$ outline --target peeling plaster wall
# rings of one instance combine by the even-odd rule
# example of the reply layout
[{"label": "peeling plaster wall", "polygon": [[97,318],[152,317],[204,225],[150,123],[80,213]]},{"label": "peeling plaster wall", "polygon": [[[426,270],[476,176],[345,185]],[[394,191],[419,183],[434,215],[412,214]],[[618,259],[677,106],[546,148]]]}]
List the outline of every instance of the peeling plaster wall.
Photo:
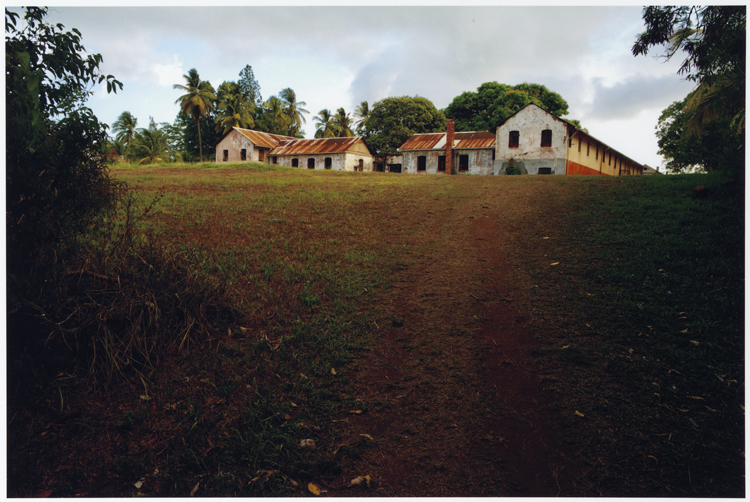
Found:
[{"label": "peeling plaster wall", "polygon": [[[496,160],[494,164],[494,172],[503,175],[512,158],[514,167],[521,161],[528,174],[538,174],[540,168],[551,168],[551,172],[555,174],[565,174],[565,162],[567,131],[567,125],[562,121],[536,106],[528,106],[510,118],[497,129],[496,136]],[[552,131],[551,147],[541,147],[541,141],[542,131],[547,129]],[[509,139],[510,131],[519,131],[519,146],[514,148],[509,147]]]},{"label": "peeling plaster wall", "polygon": [[[216,145],[216,162],[220,163],[245,162],[241,160],[241,150],[246,148],[246,162],[258,162],[257,153],[253,144],[246,138],[236,131],[234,129]],[[224,150],[228,150],[228,157],[226,161],[224,160],[223,153]]]},{"label": "peeling plaster wall", "polygon": [[[455,172],[458,174],[493,174],[494,163],[492,159],[493,150],[485,148],[483,149],[469,149],[453,150]],[[418,151],[403,152],[403,172],[413,174],[444,174],[444,171],[438,171],[438,156],[445,156],[445,152],[441,150],[430,150]],[[469,159],[469,171],[459,171],[459,160],[461,155],[468,155]],[[418,171],[418,156],[426,156],[426,171]]]},{"label": "peeling plaster wall", "polygon": [[[331,158],[331,170],[340,171],[355,171],[359,166],[359,160],[363,159],[363,171],[368,172],[372,171],[373,167],[372,157],[361,155],[346,153],[338,153],[332,154],[319,154],[289,155],[277,156],[277,165],[292,167],[292,159],[298,159],[298,167],[301,169],[308,169],[308,159],[315,159],[315,170],[325,170],[325,158]],[[270,155],[269,160],[274,156]]]}]

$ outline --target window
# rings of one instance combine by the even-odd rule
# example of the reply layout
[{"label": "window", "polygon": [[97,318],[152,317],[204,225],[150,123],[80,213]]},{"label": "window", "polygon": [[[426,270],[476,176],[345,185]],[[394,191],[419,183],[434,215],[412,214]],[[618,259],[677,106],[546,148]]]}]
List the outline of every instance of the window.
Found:
[{"label": "window", "polygon": [[313,158],[309,158],[307,162],[307,168],[310,169],[315,169],[315,159]]},{"label": "window", "polygon": [[228,161],[228,150],[223,150],[223,161]]},{"label": "window", "polygon": [[271,160],[273,164],[277,164],[278,159],[277,156],[273,156],[272,155]]},{"label": "window", "polygon": [[295,159],[292,159],[292,167],[299,167],[299,160],[297,158],[293,158]]},{"label": "window", "polygon": [[597,142],[596,147],[596,160],[600,159],[599,158],[599,145]]},{"label": "window", "polygon": [[608,165],[611,165],[612,158],[612,154],[610,150],[609,156],[609,160]]},{"label": "window", "polygon": [[389,171],[393,173],[401,173],[402,171],[402,164],[390,164],[389,167]]},{"label": "window", "polygon": [[590,141],[591,140],[587,141],[587,146],[586,155],[589,156],[590,152]]},{"label": "window", "polygon": [[265,156],[265,150],[260,149],[258,153],[259,162],[264,162]]},{"label": "window", "polygon": [[240,158],[241,156],[241,161],[246,161],[247,159],[247,150],[242,148],[240,154],[241,152]]},{"label": "window", "polygon": [[376,162],[375,167],[376,172],[384,172],[384,167],[383,163],[377,163]]},{"label": "window", "polygon": [[552,173],[552,168],[550,167],[540,167],[538,170],[538,174],[541,175],[551,175]]},{"label": "window", "polygon": [[324,168],[328,170],[332,169],[332,158],[328,157],[324,159]]},{"label": "window", "polygon": [[578,144],[578,151],[580,154],[581,150],[582,141],[579,137]]},{"label": "window", "polygon": [[359,172],[363,172],[364,162],[364,160],[363,159],[359,159],[359,164],[358,168]]},{"label": "window", "polygon": [[446,156],[442,155],[438,157],[438,161],[437,170],[440,171],[445,172],[446,168]]},{"label": "window", "polygon": [[459,158],[459,171],[468,171],[469,169],[469,156],[467,155],[460,155]]},{"label": "window", "polygon": [[426,156],[418,156],[417,159],[417,171],[426,171]]},{"label": "window", "polygon": [[520,134],[519,131],[510,131],[509,136],[509,142],[508,147],[511,148],[518,148],[519,146],[519,138]]},{"label": "window", "polygon": [[[552,131],[548,129],[542,131],[541,138],[541,146],[544,147],[551,147],[552,145]],[[579,152],[580,150],[580,141],[579,143]]]}]

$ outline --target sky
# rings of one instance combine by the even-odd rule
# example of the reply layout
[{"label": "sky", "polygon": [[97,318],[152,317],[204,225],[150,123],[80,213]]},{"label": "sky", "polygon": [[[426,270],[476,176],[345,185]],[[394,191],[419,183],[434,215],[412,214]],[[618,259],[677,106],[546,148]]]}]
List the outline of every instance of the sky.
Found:
[{"label": "sky", "polygon": [[471,7],[443,4],[402,6],[335,3],[324,6],[295,3],[282,6],[163,6],[67,7],[51,5],[47,21],[80,30],[86,51],[103,55],[102,73],[114,75],[125,87],[113,95],[98,85],[87,104],[101,121],[111,126],[124,110],[138,118],[138,126],[147,128],[149,121],[173,123],[180,109],[175,102],[182,92],[173,89],[193,67],[216,88],[224,81],[238,81],[241,69],[251,64],[264,100],[290,86],[308,111],[303,128],[308,139],[316,132],[313,118],[322,109],[353,111],[364,100],[371,105],[385,97],[424,96],[442,110],[464,91],[475,91],[482,83],[494,81],[504,84],[538,83],[561,95],[569,103],[569,113],[562,118],[579,120],[591,135],[642,164],[661,168],[655,129],[661,111],[690,92],[695,86],[676,73],[683,58],[664,61],[661,50],[635,58],[630,50],[638,34],[644,31],[641,5],[606,6],[510,6],[480,2]]}]

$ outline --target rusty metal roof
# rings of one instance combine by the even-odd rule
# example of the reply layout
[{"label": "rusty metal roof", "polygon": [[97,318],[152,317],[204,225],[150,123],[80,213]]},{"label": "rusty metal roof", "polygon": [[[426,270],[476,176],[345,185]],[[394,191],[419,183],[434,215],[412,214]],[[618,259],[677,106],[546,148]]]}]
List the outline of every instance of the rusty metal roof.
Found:
[{"label": "rusty metal roof", "polygon": [[[455,132],[453,149],[480,148],[493,148],[495,144],[495,135],[488,131],[481,131],[477,132]],[[400,151],[415,150],[444,150],[446,142],[446,133],[431,133],[429,134],[419,134],[411,136],[399,149]]]},{"label": "rusty metal roof", "polygon": [[253,130],[239,128],[235,127],[234,129],[252,142],[255,146],[269,148],[274,148],[282,141],[294,140],[295,138]]},{"label": "rusty metal roof", "polygon": [[293,141],[288,141],[280,142],[276,148],[270,153],[274,155],[299,155],[310,154],[333,153],[340,153],[348,151],[357,143],[363,141],[358,137],[342,137],[340,138],[308,139],[297,139]]},{"label": "rusty metal roof", "polygon": [[398,150],[429,150],[438,148],[443,149],[445,145],[445,133],[432,133],[428,134],[417,134],[410,137]]},{"label": "rusty metal roof", "polygon": [[493,148],[495,145],[496,135],[488,131],[480,131],[478,132],[456,132],[454,139],[454,149],[475,148]]}]

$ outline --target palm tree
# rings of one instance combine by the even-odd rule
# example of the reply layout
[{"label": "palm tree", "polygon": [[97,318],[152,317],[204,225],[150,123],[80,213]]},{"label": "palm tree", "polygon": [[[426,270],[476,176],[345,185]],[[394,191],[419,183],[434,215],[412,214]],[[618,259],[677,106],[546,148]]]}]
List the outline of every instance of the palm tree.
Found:
[{"label": "palm tree", "polygon": [[180,105],[183,112],[188,115],[192,115],[196,123],[198,130],[199,147],[200,161],[203,162],[202,153],[202,143],[200,131],[200,119],[207,114],[209,110],[213,108],[212,100],[217,99],[209,82],[205,81],[201,81],[198,73],[196,69],[191,69],[187,75],[183,75],[186,81],[186,85],[176,84],[172,88],[184,91],[184,95],[177,99],[175,103]]},{"label": "palm tree", "polygon": [[164,163],[162,156],[165,152],[166,148],[166,142],[164,136],[158,129],[154,128],[145,129],[141,128],[134,134],[135,144],[135,151],[140,158],[138,164]]},{"label": "palm tree", "polygon": [[344,108],[342,107],[338,109],[336,114],[333,118],[334,123],[336,131],[338,137],[352,137],[354,134],[351,128],[353,124],[350,116],[346,113]]},{"label": "palm tree", "polygon": [[284,111],[284,104],[277,96],[273,96],[264,104],[271,121],[282,131],[286,131],[288,123],[288,118]]},{"label": "palm tree", "polygon": [[355,110],[354,113],[355,117],[359,119],[355,123],[358,132],[361,136],[364,129],[364,125],[365,121],[369,118],[371,114],[371,110],[367,101],[363,101]]},{"label": "palm tree", "polygon": [[116,135],[115,139],[124,145],[125,149],[123,155],[127,155],[130,145],[136,131],[137,119],[128,111],[124,111],[113,125],[112,130]]},{"label": "palm tree", "polygon": [[294,136],[300,131],[302,123],[306,121],[302,114],[310,113],[300,106],[306,106],[306,102],[303,101],[297,102],[295,92],[290,88],[285,88],[280,92],[279,96],[283,104],[284,112],[288,119],[289,123],[289,136]]},{"label": "palm tree", "polygon": [[231,131],[233,127],[248,128],[254,127],[254,121],[252,115],[254,109],[254,105],[241,91],[239,86],[233,82],[224,82],[219,86],[218,93],[218,108],[220,111],[216,119],[216,131],[220,132],[224,135]]},{"label": "palm tree", "polygon": [[315,138],[327,138],[336,136],[334,129],[334,119],[330,109],[322,109],[317,116],[313,117],[316,127]]}]

